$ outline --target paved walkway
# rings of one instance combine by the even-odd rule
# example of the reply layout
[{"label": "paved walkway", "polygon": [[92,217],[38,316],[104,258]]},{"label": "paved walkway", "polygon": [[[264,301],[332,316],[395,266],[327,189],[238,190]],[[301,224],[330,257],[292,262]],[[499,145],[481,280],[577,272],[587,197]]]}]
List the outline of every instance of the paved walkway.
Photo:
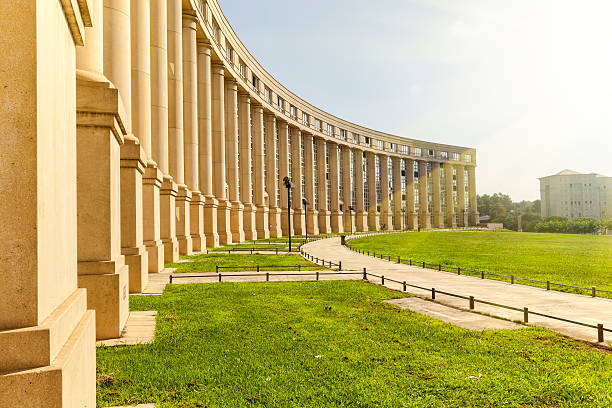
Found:
[{"label": "paved walkway", "polygon": [[156,324],[156,319],[157,311],[131,311],[129,315],[124,329],[120,338],[97,341],[97,346],[110,346],[131,345],[152,343],[154,339],[154,335]]},{"label": "paved walkway", "polygon": [[[361,270],[365,267],[368,272],[416,285],[465,296],[473,296],[477,299],[519,308],[527,307],[530,311],[537,312],[593,325],[602,324],[606,328],[612,328],[612,299],[597,298],[542,289],[523,285],[513,285],[503,282],[443,272],[390,262],[357,253],[341,245],[339,237],[310,242],[302,247],[305,252],[326,261],[342,262],[343,270]],[[577,325],[530,314],[529,324],[545,327],[575,338],[593,342],[597,342],[597,329]],[[523,320],[523,313],[475,302],[475,311],[513,320]],[[468,300],[442,295],[438,293],[435,300],[457,307],[469,308]],[[421,296],[430,296],[431,292],[408,287],[407,292]],[[386,280],[385,286],[394,289],[402,290],[402,285]],[[612,347],[612,333],[604,332],[606,343]],[[369,277],[370,282],[381,283],[380,278]]]}]

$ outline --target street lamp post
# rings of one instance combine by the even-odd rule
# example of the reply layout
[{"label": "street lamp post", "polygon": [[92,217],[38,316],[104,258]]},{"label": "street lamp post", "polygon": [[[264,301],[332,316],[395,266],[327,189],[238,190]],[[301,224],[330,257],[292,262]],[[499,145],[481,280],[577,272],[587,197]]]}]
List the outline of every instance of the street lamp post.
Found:
[{"label": "street lamp post", "polygon": [[353,233],[353,223],[352,218],[353,212],[355,208],[353,206],[349,206],[349,214],[350,224],[350,228],[351,236]]},{"label": "street lamp post", "polygon": [[287,207],[288,229],[288,234],[289,252],[292,252],[292,244],[291,237],[292,239],[291,216],[291,189],[296,187],[286,175],[283,179],[284,184],[287,189],[287,202],[288,206]]},{"label": "street lamp post", "polygon": [[308,230],[307,211],[307,207],[310,203],[304,198],[303,197],[302,202],[304,206],[305,218],[305,241],[307,244],[308,234]]}]

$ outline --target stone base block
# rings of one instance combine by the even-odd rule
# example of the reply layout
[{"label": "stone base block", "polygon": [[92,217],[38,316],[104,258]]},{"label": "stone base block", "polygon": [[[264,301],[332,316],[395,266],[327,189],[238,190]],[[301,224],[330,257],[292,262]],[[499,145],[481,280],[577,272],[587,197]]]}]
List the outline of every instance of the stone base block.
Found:
[{"label": "stone base block", "polygon": [[205,201],[204,196],[202,196],[200,192],[193,192],[190,207],[190,234],[192,242],[192,250],[195,252],[202,252],[206,250],[206,238],[204,232],[204,207]]},{"label": "stone base block", "polygon": [[217,200],[212,196],[204,196],[204,218],[203,220],[204,232],[206,239],[206,245],[209,247],[219,247],[219,236],[217,230],[217,224],[218,218],[217,214],[218,204]]},{"label": "stone base block", "polygon": [[335,233],[344,233],[343,213],[339,211],[332,211],[331,214],[330,225],[331,223],[331,231]]},{"label": "stone base block", "polygon": [[231,205],[228,201],[224,201],[220,200],[217,210],[217,230],[219,237],[219,244],[224,245],[230,244],[232,243],[231,222]]},{"label": "stone base block", "polygon": [[293,231],[295,235],[304,235],[305,233],[306,221],[305,213],[303,209],[294,209],[293,212]]},{"label": "stone base block", "polygon": [[142,293],[148,282],[148,255],[145,245],[137,248],[122,248],[122,253],[125,257],[125,262],[129,269],[129,289],[130,293]]},{"label": "stone base block", "polygon": [[374,231],[379,231],[380,229],[380,214],[377,212],[369,212],[368,215],[368,226],[369,230]]},{"label": "stone base block", "polygon": [[368,226],[368,222],[367,213],[363,212],[358,212],[356,215],[355,219],[356,231],[364,232],[369,230]]},{"label": "stone base block", "polygon": [[267,207],[261,206],[256,206],[256,230],[258,239],[265,239],[270,238],[269,223],[269,212]]},{"label": "stone base block", "polygon": [[407,214],[407,225],[406,227],[411,230],[417,230],[419,226],[418,213],[414,212],[411,212]]},{"label": "stone base block", "polygon": [[[24,407],[70,408],[75,407],[96,408],[96,396],[95,311],[89,310],[82,313],[73,330],[68,331],[69,335],[57,355],[49,365],[35,368],[0,372],[0,407]],[[20,338],[20,344],[16,344],[17,349],[26,345],[33,346],[39,336],[36,330],[26,329],[32,337],[33,343],[24,338]],[[49,353],[45,348],[34,351],[40,355]]]},{"label": "stone base block", "polygon": [[269,213],[269,222],[270,238],[279,238],[283,236],[282,230],[281,217],[281,209],[277,207],[275,208],[270,208]]},{"label": "stone base block", "polygon": [[429,213],[428,212],[424,212],[419,214],[419,227],[422,229],[430,229],[431,227],[431,217]]},{"label": "stone base block", "polygon": [[[164,247],[162,241],[158,240],[159,241],[149,241],[145,242],[148,260],[148,269],[149,273],[157,273],[161,272],[164,268]],[[132,282],[130,279],[130,291],[135,290],[132,286]],[[144,289],[144,285],[140,290]],[[147,279],[148,282],[148,276]]]},{"label": "stone base block", "polygon": [[343,226],[344,232],[351,234],[355,232],[356,230],[356,215],[352,212],[347,212],[345,211],[343,215]]},{"label": "stone base block", "polygon": [[179,247],[178,240],[175,238],[171,239],[162,239],[162,243],[164,247],[164,262],[169,262],[174,263],[179,260]]},{"label": "stone base block", "polygon": [[193,253],[193,242],[191,236],[179,236],[177,237],[179,248],[179,254],[188,255],[192,255]]},{"label": "stone base block", "polygon": [[456,214],[452,213],[454,214],[447,214],[446,219],[446,227],[449,228],[457,228],[457,219]]},{"label": "stone base block", "polygon": [[243,222],[244,236],[245,240],[256,240],[258,236],[257,234],[256,219],[256,207],[252,204],[245,204],[243,211]]},{"label": "stone base block", "polygon": [[469,225],[472,226],[477,226],[480,222],[479,218],[479,214],[478,212],[474,212],[469,214]]},{"label": "stone base block", "polygon": [[242,203],[236,201],[231,203],[230,216],[230,227],[232,235],[232,242],[237,243],[245,241],[245,235],[243,227],[243,207]]},{"label": "stone base block", "polygon": [[306,219],[307,225],[307,230],[308,234],[312,235],[316,235],[319,234],[318,210],[308,210],[307,213],[307,221]]},{"label": "stone base block", "polygon": [[120,337],[122,331],[126,323],[129,312],[129,271],[127,266],[123,266],[117,273],[113,274],[83,275],[78,275],[78,287],[87,289],[87,308],[92,309],[96,311],[96,340]]},{"label": "stone base block", "polygon": [[[281,208],[281,228],[283,236],[289,236],[289,234],[293,235],[294,233],[294,226],[292,221],[291,223],[291,229],[289,229],[289,224],[288,211],[290,211],[286,208]],[[291,209],[291,215],[290,213],[289,217],[293,217],[293,212]]]},{"label": "stone base block", "polygon": [[326,234],[331,233],[331,226],[330,219],[331,213],[332,212],[319,210],[318,217],[318,221],[319,233],[322,234]]}]

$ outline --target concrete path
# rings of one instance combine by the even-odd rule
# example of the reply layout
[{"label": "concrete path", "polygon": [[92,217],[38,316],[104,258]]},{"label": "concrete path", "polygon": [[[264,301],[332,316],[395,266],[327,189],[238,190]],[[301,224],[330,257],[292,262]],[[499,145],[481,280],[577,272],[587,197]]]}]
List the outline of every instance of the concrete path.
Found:
[{"label": "concrete path", "polygon": [[102,340],[97,342],[97,346],[112,346],[129,345],[144,344],[153,342],[156,323],[156,319],[157,311],[132,311],[130,313],[121,337],[114,339]]},{"label": "concrete path", "polygon": [[[523,285],[512,285],[508,283],[492,280],[481,280],[480,278],[435,271],[386,261],[357,253],[341,245],[339,237],[310,242],[302,247],[305,252],[319,258],[334,262],[342,261],[343,271],[348,269],[361,271],[365,267],[371,273],[411,284],[465,296],[474,296],[476,300],[488,301],[521,309],[525,307],[532,311],[593,325],[602,324],[606,328],[612,328],[612,299],[597,298],[542,289]],[[574,338],[597,342],[597,329],[577,325],[530,314],[528,323],[551,329]],[[475,310],[484,313],[512,320],[523,320],[523,313],[475,302]],[[435,297],[437,301],[461,308],[469,308],[468,300],[439,294]],[[432,292],[408,287],[407,292],[421,296],[430,296]],[[401,291],[403,285],[387,281],[384,286]],[[604,332],[606,343],[612,347],[612,333]],[[382,279],[369,277],[370,282],[380,283]]]}]

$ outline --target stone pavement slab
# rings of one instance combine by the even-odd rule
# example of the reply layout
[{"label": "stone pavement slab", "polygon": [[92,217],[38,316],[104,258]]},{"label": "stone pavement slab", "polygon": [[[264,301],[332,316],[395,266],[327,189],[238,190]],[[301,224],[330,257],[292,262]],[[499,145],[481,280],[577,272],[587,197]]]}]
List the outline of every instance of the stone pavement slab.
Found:
[{"label": "stone pavement slab", "polygon": [[[522,309],[526,307],[533,312],[537,312],[592,325],[603,324],[604,328],[612,329],[612,299],[599,298],[542,289],[530,286],[520,285],[468,276],[436,271],[387,261],[357,253],[341,245],[339,237],[310,242],[302,247],[305,252],[319,258],[335,262],[342,261],[343,271],[348,269],[362,271],[364,267],[371,273],[415,285],[465,296],[474,296],[476,300],[482,300]],[[528,323],[551,329],[571,337],[592,342],[597,342],[597,329],[530,314]],[[512,320],[523,320],[523,312],[515,311],[482,304],[477,301],[475,305],[476,311]],[[436,300],[460,308],[468,308],[468,300],[444,295],[437,293]],[[424,296],[430,295],[431,290],[426,291],[408,287],[408,293]],[[385,286],[402,291],[402,285],[385,280]],[[605,342],[612,347],[612,333],[604,332]],[[371,282],[380,283],[381,278],[367,277]]]},{"label": "stone pavement slab", "polygon": [[151,343],[153,341],[156,324],[156,319],[157,311],[131,311],[125,327],[120,338],[97,341],[97,346],[108,346],[131,345]]},{"label": "stone pavement slab", "polygon": [[519,329],[525,326],[509,321],[468,311],[455,308],[449,306],[415,297],[409,298],[402,298],[387,300],[386,302],[397,306],[403,309],[408,309],[417,313],[426,315],[434,318],[463,328],[477,331],[490,330],[513,329]]}]

